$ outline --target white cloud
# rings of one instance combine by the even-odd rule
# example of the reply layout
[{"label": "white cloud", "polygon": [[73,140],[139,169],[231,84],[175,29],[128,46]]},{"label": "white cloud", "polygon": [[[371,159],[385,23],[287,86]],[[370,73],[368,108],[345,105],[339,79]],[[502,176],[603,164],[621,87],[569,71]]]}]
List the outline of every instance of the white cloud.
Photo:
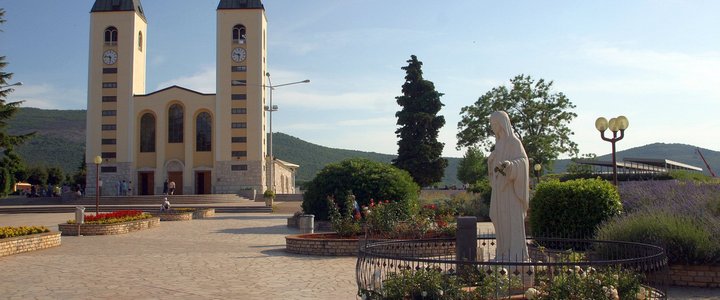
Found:
[{"label": "white cloud", "polygon": [[715,75],[720,68],[720,52],[708,52],[693,54],[677,52],[667,52],[639,49],[623,49],[616,47],[600,47],[586,47],[581,50],[586,59],[595,64],[599,64],[610,68],[609,72],[602,73],[621,73],[617,76],[601,78],[596,77],[586,81],[579,81],[564,85],[568,91],[617,93],[628,95],[683,95],[694,98],[705,103],[716,102],[720,96],[717,88],[720,84],[720,77]]},{"label": "white cloud", "polygon": [[36,85],[30,84],[26,84],[22,86],[14,87],[15,91],[8,96],[8,102],[21,101],[26,101],[20,106],[27,107],[32,107],[46,109],[85,109],[87,105],[87,99],[86,92],[76,89],[63,88],[48,84],[42,84]]},{"label": "white cloud", "polygon": [[337,122],[337,125],[342,126],[352,127],[365,126],[383,126],[385,127],[395,125],[397,119],[388,117],[382,117],[380,118],[374,118],[356,119],[352,119],[344,120]]},{"label": "white cloud", "polygon": [[156,90],[159,90],[174,85],[176,85],[204,93],[215,93],[216,87],[216,70],[214,66],[210,67],[205,67],[199,72],[189,76],[180,77],[159,83]]}]

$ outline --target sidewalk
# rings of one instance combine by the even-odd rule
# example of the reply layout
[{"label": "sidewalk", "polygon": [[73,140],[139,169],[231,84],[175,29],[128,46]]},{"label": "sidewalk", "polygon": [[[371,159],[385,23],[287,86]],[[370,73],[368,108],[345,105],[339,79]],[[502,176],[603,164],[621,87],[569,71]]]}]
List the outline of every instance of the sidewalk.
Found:
[{"label": "sidewalk", "polygon": [[[0,282],[0,298],[5,299],[226,299],[356,299],[355,257],[317,257],[289,254],[284,251],[286,235],[299,232],[285,226],[288,214],[245,213],[241,214],[223,213],[209,219],[188,221],[164,222],[157,228],[124,235],[104,236],[62,237],[62,246],[50,249],[8,256],[0,258],[3,278]],[[59,224],[75,217],[72,213],[58,214],[38,214],[0,215],[0,226],[43,225],[55,230]],[[720,299],[720,289],[670,288],[670,299]],[[483,223],[478,225],[483,230],[492,228],[491,223]]]}]

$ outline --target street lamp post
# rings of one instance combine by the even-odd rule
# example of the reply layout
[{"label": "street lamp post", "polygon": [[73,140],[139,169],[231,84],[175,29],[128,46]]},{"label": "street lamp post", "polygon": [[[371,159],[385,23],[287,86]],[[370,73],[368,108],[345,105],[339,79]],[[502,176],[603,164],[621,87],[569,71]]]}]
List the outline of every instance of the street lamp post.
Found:
[{"label": "street lamp post", "polygon": [[96,164],[96,217],[99,213],[99,197],[100,193],[99,174],[99,169],[100,165],[102,162],[102,157],[97,155],[94,159],[94,163]]},{"label": "street lamp post", "polygon": [[268,72],[264,75],[266,75],[268,79],[268,85],[263,86],[269,89],[269,101],[268,105],[264,107],[264,110],[269,112],[269,145],[268,147],[270,163],[269,175],[270,179],[270,189],[275,192],[274,179],[274,170],[273,147],[273,140],[272,117],[272,113],[278,110],[278,106],[273,104],[273,90],[278,87],[305,83],[309,83],[311,81],[307,79],[306,80],[288,83],[273,85],[270,78],[270,73]]},{"label": "street lamp post", "polygon": [[[608,121],[603,117],[598,118],[595,123],[595,126],[598,131],[600,131],[602,139],[611,143],[612,145],[612,153],[613,175],[613,182],[616,187],[618,184],[617,173],[616,152],[616,148],[615,143],[623,139],[624,137],[624,131],[628,128],[629,124],[628,119],[624,116],[620,116],[616,118],[612,118]],[[613,137],[609,138],[605,137],[605,132],[608,128],[613,133]],[[621,133],[618,137],[618,130]]]},{"label": "street lamp post", "polygon": [[542,165],[538,163],[534,165],[534,169],[536,176],[537,183],[540,183],[540,174],[542,167]]}]

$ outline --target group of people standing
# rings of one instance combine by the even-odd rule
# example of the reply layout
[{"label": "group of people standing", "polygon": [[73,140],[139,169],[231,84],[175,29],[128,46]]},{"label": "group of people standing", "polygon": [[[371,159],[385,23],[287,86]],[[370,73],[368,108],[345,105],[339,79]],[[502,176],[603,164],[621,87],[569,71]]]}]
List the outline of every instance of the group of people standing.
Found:
[{"label": "group of people standing", "polygon": [[118,181],[116,185],[117,189],[117,195],[120,196],[132,196],[132,181],[126,182],[128,181],[123,180],[122,181]]},{"label": "group of people standing", "polygon": [[176,186],[175,182],[171,180],[166,179],[163,184],[163,194],[166,195],[174,195],[175,190]]}]

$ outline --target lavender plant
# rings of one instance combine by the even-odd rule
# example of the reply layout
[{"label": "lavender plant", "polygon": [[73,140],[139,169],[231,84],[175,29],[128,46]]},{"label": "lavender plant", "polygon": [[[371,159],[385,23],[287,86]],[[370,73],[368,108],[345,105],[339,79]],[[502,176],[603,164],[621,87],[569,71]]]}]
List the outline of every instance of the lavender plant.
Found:
[{"label": "lavender plant", "polygon": [[671,263],[694,264],[720,264],[720,185],[709,183],[670,181],[625,182],[619,189],[626,214],[612,219],[601,225],[598,234],[598,239],[636,241],[659,245],[665,248]]}]

